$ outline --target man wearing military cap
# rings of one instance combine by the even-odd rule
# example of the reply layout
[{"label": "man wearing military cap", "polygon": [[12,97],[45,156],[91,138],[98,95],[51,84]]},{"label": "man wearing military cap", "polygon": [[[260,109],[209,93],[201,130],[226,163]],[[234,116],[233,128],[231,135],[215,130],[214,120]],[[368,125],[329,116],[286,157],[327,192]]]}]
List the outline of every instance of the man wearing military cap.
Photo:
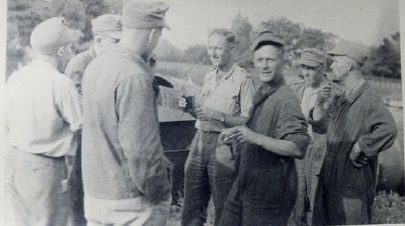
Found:
[{"label": "man wearing military cap", "polygon": [[30,40],[31,46],[36,55],[31,63],[12,74],[7,83],[6,93],[7,99],[6,125],[9,153],[12,157],[10,162],[11,174],[7,179],[7,183],[11,189],[14,213],[18,225],[66,225],[69,212],[69,195],[68,182],[69,175],[66,163],[69,157],[74,156],[77,149],[77,144],[75,133],[81,128],[82,120],[82,112],[80,96],[71,80],[60,73],[73,54],[72,45],[81,37],[81,32],[77,30],[71,30],[65,24],[65,20],[61,17],[55,17],[44,21],[35,27],[31,34]]},{"label": "man wearing military cap", "polygon": [[105,14],[96,18],[91,21],[92,27],[92,31],[94,38],[94,42],[92,46],[87,50],[83,52],[72,58],[67,66],[64,74],[73,80],[80,94],[82,92],[81,87],[82,78],[85,70],[89,63],[97,56],[101,54],[109,48],[111,44],[118,43],[121,36],[122,26],[121,19],[121,15],[115,14]]},{"label": "man wearing military cap", "polygon": [[156,93],[153,88],[154,77],[148,65],[143,56],[149,57],[158,43],[162,33],[162,28],[167,26],[164,20],[165,14],[169,8],[165,3],[157,2],[143,2],[132,0],[126,0],[123,6],[122,24],[123,26],[121,38],[118,44],[93,60],[87,68],[83,77],[83,99],[84,113],[82,165],[83,173],[85,216],[89,225],[165,225],[168,217],[171,200],[171,163],[164,155],[159,133]]},{"label": "man wearing military cap", "polygon": [[[195,225],[204,225],[206,220],[208,203],[212,192],[213,201],[215,209],[215,219],[214,225],[218,225],[219,221],[226,198],[235,177],[236,173],[233,163],[233,153],[230,146],[217,144],[218,136],[223,129],[238,125],[244,124],[250,116],[249,112],[252,105],[254,90],[253,84],[250,75],[235,63],[232,55],[234,50],[236,41],[235,36],[232,32],[226,29],[215,29],[209,35],[208,40],[207,51],[212,63],[216,67],[206,74],[203,86],[200,93],[196,99],[196,108],[188,110],[190,113],[197,118],[196,127],[198,129],[190,148],[190,153],[187,160],[185,168],[185,189],[182,221],[182,225],[188,226]],[[185,99],[181,98],[179,103],[182,108],[186,106]]]},{"label": "man wearing military cap", "polygon": [[259,87],[254,97],[251,115],[245,126],[234,127],[223,131],[219,138],[221,142],[237,144],[239,162],[238,175],[228,196],[220,222],[220,226],[249,225],[255,226],[286,225],[296,200],[298,179],[294,159],[303,157],[310,139],[307,133],[307,126],[305,118],[301,112],[298,100],[289,87],[285,85],[282,72],[283,66],[283,50],[284,42],[282,38],[268,29],[262,29],[252,35],[251,47],[254,57],[254,66],[263,84]]},{"label": "man wearing military cap", "polygon": [[[318,179],[324,156],[326,152],[326,136],[322,134],[314,133],[310,124],[308,127],[308,132],[312,139],[305,156],[304,159],[296,159],[296,164],[298,175],[299,184],[298,189],[298,194],[294,209],[290,220],[292,224],[303,224],[310,223],[312,218],[312,211]],[[312,48],[307,48],[302,51],[300,59],[297,61],[300,67],[301,73],[304,77],[304,81],[293,84],[291,87],[300,102],[302,112],[307,120],[308,120],[309,111],[315,106],[320,85],[330,83],[325,74],[327,63],[328,54],[318,49]],[[336,94],[340,93],[338,87],[334,85],[334,91]]]},{"label": "man wearing military cap", "polygon": [[335,80],[344,86],[344,95],[334,96],[329,85],[322,85],[318,94],[317,103],[309,115],[309,122],[313,127],[314,132],[326,133],[327,139],[327,151],[320,174],[319,185],[314,207],[313,224],[320,225],[365,224],[371,223],[372,210],[375,193],[378,158],[379,152],[386,150],[394,143],[397,133],[393,117],[384,105],[383,101],[371,88],[364,78],[362,71],[366,56],[363,50],[356,44],[345,41],[329,52],[333,60],[331,67],[333,71]]},{"label": "man wearing military cap", "polygon": [[[85,69],[94,58],[107,50],[113,44],[118,42],[121,36],[122,26],[121,19],[121,15],[115,14],[105,14],[96,18],[91,21],[92,27],[92,31],[94,38],[94,43],[89,49],[77,55],[70,60],[65,70],[65,75],[73,80],[79,93],[82,93],[82,86],[81,88],[82,79]],[[79,132],[78,141],[79,141],[77,154],[75,160],[75,165],[72,177],[72,192],[74,196],[72,198],[74,222],[78,225],[82,225],[85,223],[83,201],[83,194],[81,168],[81,135]]]}]

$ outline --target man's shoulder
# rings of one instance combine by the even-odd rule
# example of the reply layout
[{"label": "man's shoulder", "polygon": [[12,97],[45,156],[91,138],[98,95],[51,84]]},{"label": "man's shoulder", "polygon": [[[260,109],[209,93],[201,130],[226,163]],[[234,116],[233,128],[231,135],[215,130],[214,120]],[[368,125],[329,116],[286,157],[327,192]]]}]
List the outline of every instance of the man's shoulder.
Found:
[{"label": "man's shoulder", "polygon": [[298,101],[297,97],[292,89],[288,85],[284,84],[283,85],[279,87],[279,88],[276,92],[280,102],[287,103],[293,102],[299,105],[299,101]]},{"label": "man's shoulder", "polygon": [[304,80],[301,80],[293,82],[290,86],[290,88],[294,91],[304,88],[305,88],[306,84]]},{"label": "man's shoulder", "polygon": [[242,78],[251,78],[251,75],[246,71],[247,70],[237,65],[235,65],[235,71],[234,71],[236,75],[241,77]]},{"label": "man's shoulder", "polygon": [[209,69],[205,74],[205,75],[204,79],[207,80],[215,76],[216,75],[216,71],[217,67],[213,67]]},{"label": "man's shoulder", "polygon": [[73,57],[69,62],[67,66],[68,68],[70,67],[85,68],[93,59],[94,61],[95,55],[91,52],[93,51],[92,49],[88,49],[88,50],[82,52]]}]

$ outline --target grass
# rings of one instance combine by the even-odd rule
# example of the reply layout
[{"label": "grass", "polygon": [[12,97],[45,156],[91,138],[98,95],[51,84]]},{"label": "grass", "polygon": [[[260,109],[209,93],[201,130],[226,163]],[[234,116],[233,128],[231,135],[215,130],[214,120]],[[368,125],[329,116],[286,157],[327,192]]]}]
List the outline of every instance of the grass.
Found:
[{"label": "grass", "polygon": [[[396,193],[392,191],[388,193],[383,191],[377,194],[374,201],[372,221],[373,224],[396,224],[405,223],[405,197],[401,197]],[[181,226],[181,221],[182,209],[183,197],[176,204],[171,206],[170,212],[170,216],[168,221],[167,226]],[[213,205],[211,201],[208,210],[208,216],[206,226],[212,226],[213,224],[214,214]]]}]

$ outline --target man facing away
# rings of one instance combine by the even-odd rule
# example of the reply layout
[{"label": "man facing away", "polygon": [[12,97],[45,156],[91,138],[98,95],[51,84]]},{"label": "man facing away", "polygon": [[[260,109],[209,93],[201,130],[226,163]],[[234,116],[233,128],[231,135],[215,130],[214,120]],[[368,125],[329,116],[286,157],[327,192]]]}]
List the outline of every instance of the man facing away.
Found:
[{"label": "man facing away", "polygon": [[13,171],[8,181],[13,194],[12,198],[15,217],[18,225],[49,225],[62,226],[66,225],[70,206],[69,202],[68,183],[67,156],[74,156],[77,148],[75,132],[81,128],[82,118],[82,112],[80,96],[71,80],[60,73],[73,55],[72,45],[79,39],[81,32],[76,30],[70,30],[65,24],[65,20],[61,17],[55,17],[42,22],[35,27],[31,35],[30,43],[36,54],[31,63],[11,75],[7,85],[7,106],[6,119],[8,144],[12,158],[11,166]]},{"label": "man facing away", "polygon": [[[218,225],[223,206],[236,174],[235,168],[233,167],[232,152],[227,145],[218,145],[217,140],[220,133],[223,129],[244,124],[248,118],[254,92],[253,84],[249,74],[243,69],[236,65],[233,59],[232,54],[235,47],[235,36],[231,31],[224,29],[215,29],[210,34],[208,38],[207,52],[215,68],[205,75],[204,84],[199,95],[196,98],[194,108],[189,111],[197,120],[196,125],[197,131],[190,148],[190,152],[185,167],[185,189],[182,221],[182,225],[188,226],[195,225],[203,225],[206,221],[208,203],[212,193],[215,210],[215,225]],[[180,98],[179,103],[180,107],[186,107],[186,102],[184,98]]]},{"label": "man facing away", "polygon": [[66,67],[64,74],[73,80],[79,92],[82,93],[82,87],[81,87],[83,75],[85,70],[91,61],[97,56],[101,54],[110,48],[112,44],[118,43],[121,37],[122,26],[121,19],[121,15],[115,14],[105,14],[96,18],[91,21],[92,27],[92,33],[94,37],[94,42],[91,47],[87,50],[79,54],[72,58]]},{"label": "man facing away", "polygon": [[[104,14],[92,20],[92,31],[94,38],[94,43],[89,49],[77,55],[70,60],[65,70],[65,75],[73,80],[79,93],[82,93],[82,79],[85,70],[91,61],[97,56],[101,54],[111,47],[111,45],[118,42],[121,36],[122,27],[121,16],[116,14]],[[78,148],[75,159],[74,170],[72,176],[72,192],[73,218],[76,225],[85,225],[86,222],[84,216],[83,195],[84,197],[83,191],[81,167],[81,133],[78,133]]]},{"label": "man facing away", "polygon": [[298,182],[294,159],[303,157],[310,139],[307,133],[307,126],[305,118],[301,112],[298,101],[289,87],[285,85],[282,72],[283,64],[283,50],[284,42],[282,38],[266,28],[253,33],[250,49],[254,55],[254,66],[262,83],[255,94],[251,116],[245,126],[240,126],[224,130],[219,137],[220,141],[227,143],[238,143],[239,165],[237,177],[227,198],[219,225],[224,226],[255,226],[286,225],[296,200]]},{"label": "man facing away", "polygon": [[310,111],[309,120],[313,127],[314,132],[327,133],[327,151],[320,174],[319,183],[313,211],[313,225],[320,225],[367,224],[371,223],[373,202],[377,180],[378,153],[389,148],[395,140],[397,132],[393,117],[384,105],[382,100],[371,88],[364,78],[362,67],[366,58],[364,52],[358,45],[343,40],[336,48],[329,52],[333,60],[331,67],[333,71],[335,80],[344,86],[344,95],[333,95],[331,85],[323,85],[320,89],[315,107]]},{"label": "man facing away", "polygon": [[163,19],[169,7],[165,3],[128,0],[124,2],[122,18],[123,29],[121,39],[117,45],[91,62],[85,72],[83,82],[84,123],[83,129],[82,164],[83,173],[85,216],[89,225],[165,225],[168,217],[171,200],[171,164],[164,154],[160,139],[156,95],[153,88],[154,77],[151,73],[148,64],[143,60],[142,56],[150,54],[156,46],[162,34],[163,27],[168,27]]}]

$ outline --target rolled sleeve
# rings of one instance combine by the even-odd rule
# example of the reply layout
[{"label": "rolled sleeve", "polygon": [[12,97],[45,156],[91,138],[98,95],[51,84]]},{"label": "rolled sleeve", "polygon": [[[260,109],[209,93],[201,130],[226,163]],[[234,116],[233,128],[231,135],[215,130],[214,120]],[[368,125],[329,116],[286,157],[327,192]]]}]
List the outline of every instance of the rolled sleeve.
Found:
[{"label": "rolled sleeve", "polygon": [[240,100],[241,116],[244,117],[249,118],[250,116],[251,109],[253,105],[253,99],[255,91],[254,88],[253,83],[251,78],[246,78],[246,79],[241,85],[240,96]]},{"label": "rolled sleeve", "polygon": [[296,144],[300,149],[304,153],[311,139],[307,132],[307,124],[305,119],[299,108],[298,102],[294,103],[293,101],[287,101],[282,108],[280,112],[280,117],[277,123],[277,127],[275,135],[276,139],[288,140]]},{"label": "rolled sleeve", "polygon": [[125,156],[128,160],[128,167],[130,176],[139,190],[147,197],[154,201],[165,200],[170,194],[171,187],[170,182],[169,161],[164,155],[160,140],[157,117],[154,113],[154,94],[150,87],[149,80],[148,82],[144,75],[137,75],[123,80],[119,84],[116,90],[116,107],[119,120],[118,129],[118,137]]},{"label": "rolled sleeve", "polygon": [[71,81],[70,81],[59,84],[56,88],[57,94],[56,100],[58,111],[60,115],[66,123],[67,122],[70,126],[70,130],[74,132],[81,129],[83,121],[83,112],[81,100],[81,96],[76,89]]},{"label": "rolled sleeve", "polygon": [[365,119],[365,128],[366,134],[360,137],[357,142],[361,150],[366,156],[371,157],[378,155],[378,153],[387,149],[392,146],[397,136],[397,130],[394,119],[391,114],[382,102],[375,104],[371,104]]},{"label": "rolled sleeve", "polygon": [[83,63],[77,62],[77,60],[73,59],[74,60],[70,61],[66,67],[64,74],[74,82],[75,86],[79,93],[82,93],[82,88],[81,83],[82,85],[82,80],[84,72]]},{"label": "rolled sleeve", "polygon": [[314,108],[312,108],[309,112],[308,118],[308,122],[312,127],[313,132],[320,134],[326,134],[327,132],[327,128],[329,119],[328,115],[325,114],[322,118],[316,121],[313,118],[313,114]]}]

